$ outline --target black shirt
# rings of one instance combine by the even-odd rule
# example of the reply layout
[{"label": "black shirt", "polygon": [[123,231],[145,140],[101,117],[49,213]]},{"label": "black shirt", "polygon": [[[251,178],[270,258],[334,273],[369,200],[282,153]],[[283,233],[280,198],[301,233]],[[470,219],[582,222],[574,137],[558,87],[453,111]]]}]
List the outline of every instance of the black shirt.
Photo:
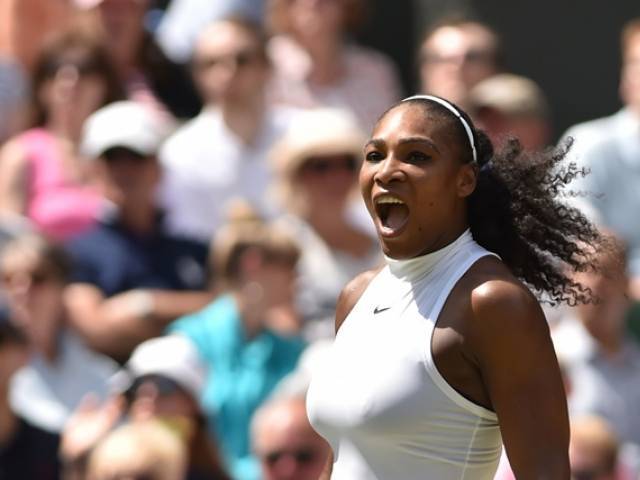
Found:
[{"label": "black shirt", "polygon": [[0,480],[56,480],[60,478],[60,465],[58,459],[59,435],[47,432],[31,425],[19,417],[18,429],[8,443],[0,446]]}]

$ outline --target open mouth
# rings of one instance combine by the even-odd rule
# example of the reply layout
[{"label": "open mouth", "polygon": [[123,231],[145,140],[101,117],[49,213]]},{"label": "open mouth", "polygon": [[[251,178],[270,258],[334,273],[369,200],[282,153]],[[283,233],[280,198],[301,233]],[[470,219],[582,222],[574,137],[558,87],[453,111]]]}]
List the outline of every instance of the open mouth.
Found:
[{"label": "open mouth", "polygon": [[407,222],[409,217],[409,210],[406,204],[401,200],[394,196],[388,194],[384,194],[375,199],[375,210],[379,220],[380,230],[383,235],[388,236],[398,235]]}]

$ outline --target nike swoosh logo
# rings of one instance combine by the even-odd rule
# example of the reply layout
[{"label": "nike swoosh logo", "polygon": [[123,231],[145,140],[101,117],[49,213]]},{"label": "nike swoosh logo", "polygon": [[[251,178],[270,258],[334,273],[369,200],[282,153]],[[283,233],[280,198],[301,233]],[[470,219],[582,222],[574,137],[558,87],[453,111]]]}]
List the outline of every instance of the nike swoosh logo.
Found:
[{"label": "nike swoosh logo", "polygon": [[376,306],[374,310],[374,314],[377,314],[385,311],[390,309],[390,307],[382,307]]}]

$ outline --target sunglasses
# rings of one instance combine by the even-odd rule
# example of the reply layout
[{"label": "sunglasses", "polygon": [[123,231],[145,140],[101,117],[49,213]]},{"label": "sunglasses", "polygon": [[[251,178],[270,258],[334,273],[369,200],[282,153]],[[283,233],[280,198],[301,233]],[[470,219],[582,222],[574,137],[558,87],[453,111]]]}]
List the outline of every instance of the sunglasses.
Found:
[{"label": "sunglasses", "polygon": [[357,167],[357,161],[352,155],[341,155],[340,156],[322,157],[311,157],[301,166],[301,172],[323,175],[331,172],[346,171],[352,173],[356,171]]},{"label": "sunglasses", "polygon": [[[474,49],[465,52],[462,58],[464,64],[473,64],[490,63],[494,61],[494,55],[492,52]],[[422,64],[443,64],[450,63],[457,60],[458,57],[440,55],[433,53],[424,53],[420,59]]]},{"label": "sunglasses", "polygon": [[183,391],[179,384],[170,378],[160,375],[154,374],[149,375],[144,375],[135,379],[127,392],[127,398],[133,399],[138,389],[144,384],[151,383],[157,391],[159,396],[167,396]]},{"label": "sunglasses", "polygon": [[54,278],[54,275],[49,272],[42,270],[37,270],[30,272],[22,272],[18,273],[8,272],[3,272],[1,277],[3,285],[10,285],[14,283],[15,279],[19,276],[23,275],[24,277],[28,277],[32,286],[39,286],[44,284],[48,282]]},{"label": "sunglasses", "polygon": [[98,73],[100,69],[98,62],[90,58],[80,59],[58,58],[53,58],[43,65],[43,71],[46,77],[53,77],[61,69],[65,67],[71,67],[77,70],[78,74],[83,75],[88,75]]},{"label": "sunglasses", "polygon": [[265,453],[262,457],[263,461],[270,467],[275,466],[282,458],[287,457],[292,458],[298,465],[305,465],[315,460],[317,456],[317,452],[310,448],[299,448],[301,449],[287,450],[276,450]]},{"label": "sunglasses", "polygon": [[571,472],[571,480],[596,480],[607,473],[605,469],[599,468],[595,468],[593,469],[576,470]]},{"label": "sunglasses", "polygon": [[231,66],[240,69],[248,66],[255,62],[261,56],[260,53],[254,50],[242,50],[232,54],[216,56],[214,55],[206,56],[195,60],[194,65],[197,71],[206,71],[222,65]]},{"label": "sunglasses", "polygon": [[142,162],[147,160],[151,157],[137,152],[124,147],[114,147],[105,151],[101,155],[107,163],[134,162]]}]

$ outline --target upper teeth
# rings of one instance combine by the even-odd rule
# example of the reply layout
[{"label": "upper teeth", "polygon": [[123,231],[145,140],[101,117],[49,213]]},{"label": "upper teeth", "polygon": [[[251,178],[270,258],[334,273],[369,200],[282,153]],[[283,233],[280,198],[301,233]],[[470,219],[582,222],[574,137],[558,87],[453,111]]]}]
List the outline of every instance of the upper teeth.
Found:
[{"label": "upper teeth", "polygon": [[376,203],[379,204],[404,204],[404,202],[397,198],[393,196],[387,194],[383,195],[382,195],[376,199]]}]

